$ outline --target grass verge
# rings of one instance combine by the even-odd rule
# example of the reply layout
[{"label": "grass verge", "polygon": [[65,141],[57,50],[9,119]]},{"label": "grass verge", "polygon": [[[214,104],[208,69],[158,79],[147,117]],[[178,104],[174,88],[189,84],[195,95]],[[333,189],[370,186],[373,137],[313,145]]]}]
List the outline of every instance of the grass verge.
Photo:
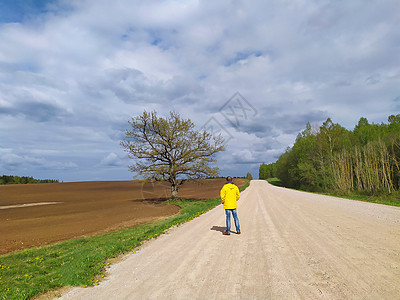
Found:
[{"label": "grass verge", "polygon": [[400,191],[395,191],[390,194],[372,195],[365,194],[359,193],[361,194],[351,193],[352,194],[338,192],[324,193],[322,194],[326,195],[343,198],[367,202],[387,205],[400,207]]},{"label": "grass verge", "polygon": [[[126,229],[97,236],[67,241],[39,248],[35,248],[0,256],[0,299],[28,299],[51,290],[66,286],[88,286],[97,284],[103,275],[108,265],[107,260],[128,252],[139,246],[145,241],[165,233],[170,227],[181,224],[193,219],[220,204],[220,198],[195,201],[194,200],[172,199],[167,201],[172,204],[182,207],[180,213],[172,217],[155,222],[141,225]],[[248,180],[240,190],[244,190],[249,184]]]},{"label": "grass verge", "polygon": [[266,179],[269,183],[276,186],[283,187],[283,186],[280,179],[278,178],[270,178]]},{"label": "grass verge", "polygon": [[[387,205],[400,207],[400,191],[396,191],[389,194],[381,194],[371,195],[364,193],[354,193],[356,192],[351,193],[331,192],[322,193],[321,191],[316,194],[326,195],[353,200],[356,200],[366,202],[382,204]],[[280,179],[276,178],[268,178],[267,181],[273,185],[283,187]],[[304,192],[310,192],[309,190]],[[305,190],[300,190],[303,191]]]}]

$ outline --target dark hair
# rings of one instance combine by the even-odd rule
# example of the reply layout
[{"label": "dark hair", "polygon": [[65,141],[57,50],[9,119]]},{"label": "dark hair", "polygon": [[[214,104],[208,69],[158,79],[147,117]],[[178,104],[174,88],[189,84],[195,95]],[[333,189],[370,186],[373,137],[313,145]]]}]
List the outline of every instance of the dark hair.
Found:
[{"label": "dark hair", "polygon": [[226,179],[228,181],[232,181],[232,177],[231,176],[227,176]]}]

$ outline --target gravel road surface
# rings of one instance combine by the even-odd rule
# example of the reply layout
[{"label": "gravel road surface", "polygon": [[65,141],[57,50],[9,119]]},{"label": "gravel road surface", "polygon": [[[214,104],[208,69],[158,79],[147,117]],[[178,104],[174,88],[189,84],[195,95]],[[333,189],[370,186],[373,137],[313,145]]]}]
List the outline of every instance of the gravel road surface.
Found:
[{"label": "gravel road surface", "polygon": [[109,269],[106,278],[98,286],[86,288],[75,288],[63,294],[62,299],[269,299],[400,299],[400,208],[323,196],[275,187],[264,181],[253,180],[238,202],[238,213],[242,234],[222,235],[225,225],[224,209],[220,206],[181,226],[171,229],[169,233],[147,243],[134,253],[128,255]]}]

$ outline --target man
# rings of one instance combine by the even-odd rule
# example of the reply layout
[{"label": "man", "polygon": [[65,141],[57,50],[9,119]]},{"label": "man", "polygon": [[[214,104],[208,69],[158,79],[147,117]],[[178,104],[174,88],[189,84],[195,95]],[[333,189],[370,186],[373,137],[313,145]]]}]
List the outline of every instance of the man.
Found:
[{"label": "man", "polygon": [[226,215],[226,231],[222,234],[226,235],[230,235],[231,219],[231,212],[234,219],[237,234],[241,234],[239,222],[237,215],[237,201],[239,200],[240,196],[239,190],[237,186],[232,182],[232,177],[228,176],[226,179],[226,183],[220,191],[221,201],[223,203]]}]

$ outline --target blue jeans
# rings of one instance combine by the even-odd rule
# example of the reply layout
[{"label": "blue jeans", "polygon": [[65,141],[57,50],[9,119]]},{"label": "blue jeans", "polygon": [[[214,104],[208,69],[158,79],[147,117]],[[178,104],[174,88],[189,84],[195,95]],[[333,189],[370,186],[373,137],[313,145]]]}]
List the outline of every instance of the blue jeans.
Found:
[{"label": "blue jeans", "polygon": [[238,232],[240,232],[240,227],[236,209],[225,209],[226,215],[226,231],[229,232],[230,232],[231,224],[231,213],[232,213],[234,220],[237,233]]}]

